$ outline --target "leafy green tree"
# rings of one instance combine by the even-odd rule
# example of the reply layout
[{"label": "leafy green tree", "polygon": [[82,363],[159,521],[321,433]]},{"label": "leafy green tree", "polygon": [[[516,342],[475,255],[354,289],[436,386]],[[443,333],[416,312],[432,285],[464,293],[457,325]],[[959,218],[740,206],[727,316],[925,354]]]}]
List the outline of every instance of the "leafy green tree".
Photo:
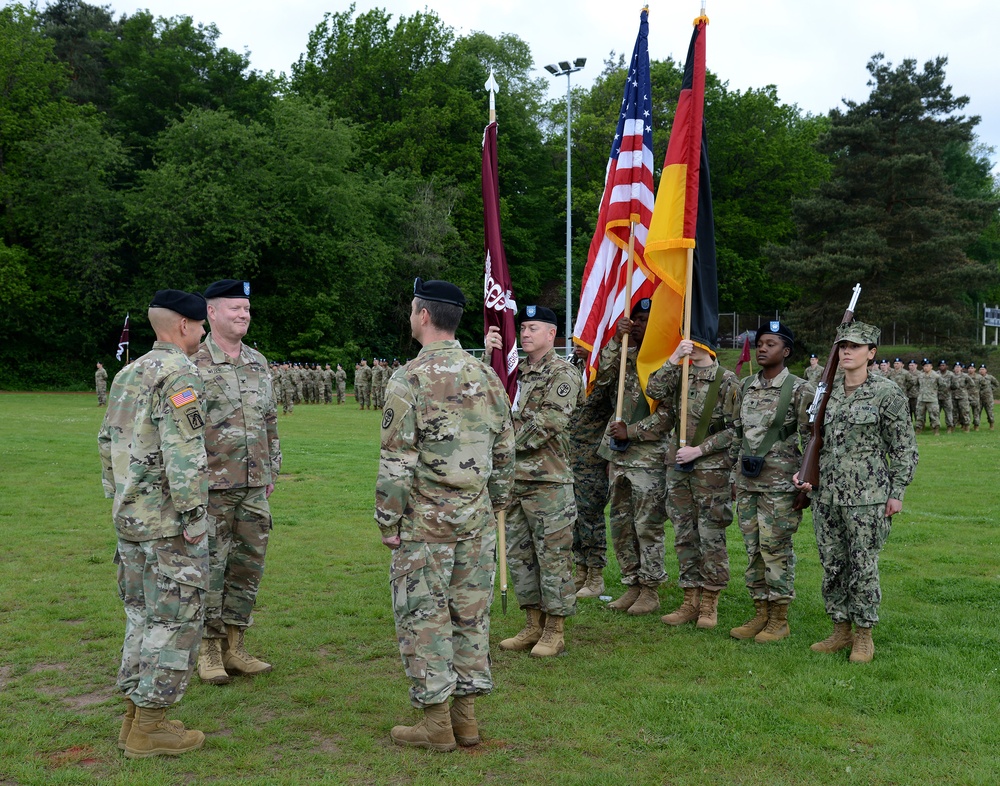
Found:
[{"label": "leafy green tree", "polygon": [[108,66],[107,51],[119,28],[109,6],[94,6],[80,0],[57,0],[52,2],[40,13],[39,17],[43,34],[53,42],[53,53],[59,60],[67,65],[70,71],[70,78],[65,88],[67,96],[77,104],[92,103],[104,113],[110,108],[110,92],[106,73]]}]

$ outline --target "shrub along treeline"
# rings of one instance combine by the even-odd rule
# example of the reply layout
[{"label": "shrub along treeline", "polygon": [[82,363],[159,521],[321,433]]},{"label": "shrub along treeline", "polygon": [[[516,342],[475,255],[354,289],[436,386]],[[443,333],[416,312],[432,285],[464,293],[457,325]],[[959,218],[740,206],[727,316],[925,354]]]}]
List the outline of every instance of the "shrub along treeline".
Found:
[{"label": "shrub along treeline", "polygon": [[[531,77],[533,63],[528,44],[511,35],[456,34],[431,10],[396,19],[384,11],[326,13],[286,77],[253,71],[246,56],[217,45],[219,30],[186,17],[156,18],[144,10],[115,19],[110,8],[63,0],[41,9],[13,2],[0,13],[0,387],[79,387],[99,359],[111,366],[125,312],[133,314],[133,355],[153,341],[143,313],[153,290],[167,286],[199,290],[216,278],[245,277],[254,283],[252,340],[272,359],[335,360],[415,354],[406,318],[415,275],[458,282],[474,302],[482,284],[481,142],[487,103],[484,86],[491,66],[501,86],[499,166],[504,237],[517,299],[564,309],[565,211],[565,104],[546,100],[547,83]],[[912,60],[895,69],[877,56],[871,60],[872,98],[818,118],[781,103],[773,86],[736,92],[710,73],[706,101],[717,228],[721,311],[782,311],[818,340],[855,279],[867,287],[859,317],[917,322],[928,342],[968,344],[975,335],[973,303],[995,297],[1000,232],[988,151],[976,146],[975,119],[957,116],[968,100],[951,96],[941,58],[918,71]],[[611,55],[592,88],[573,91],[574,263],[578,288],[597,211],[624,78],[624,61]],[[664,156],[683,66],[669,58],[652,62],[655,158]],[[461,328],[466,341],[480,344],[481,318],[472,306]]]}]

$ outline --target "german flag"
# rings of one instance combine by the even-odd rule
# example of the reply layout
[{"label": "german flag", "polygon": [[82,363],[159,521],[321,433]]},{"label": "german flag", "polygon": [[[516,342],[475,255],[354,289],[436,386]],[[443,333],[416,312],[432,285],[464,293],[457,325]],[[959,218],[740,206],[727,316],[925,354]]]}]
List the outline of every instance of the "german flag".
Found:
[{"label": "german flag", "polygon": [[653,295],[648,327],[638,357],[638,372],[644,388],[649,376],[665,362],[682,338],[684,299],[686,293],[688,248],[694,250],[691,339],[715,352],[718,332],[718,294],[714,224],[710,185],[706,129],[704,120],[705,56],[707,17],[696,18],[685,64],[684,77],[652,216],[644,257],[638,261],[648,268],[648,274],[662,281]]}]

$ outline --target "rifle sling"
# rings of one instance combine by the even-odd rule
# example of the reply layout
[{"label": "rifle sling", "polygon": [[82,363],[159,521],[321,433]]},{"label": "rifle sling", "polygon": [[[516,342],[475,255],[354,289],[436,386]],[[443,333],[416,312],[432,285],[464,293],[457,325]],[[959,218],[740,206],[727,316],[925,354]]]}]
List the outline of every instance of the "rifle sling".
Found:
[{"label": "rifle sling", "polygon": [[[774,418],[757,450],[757,455],[763,459],[776,442],[786,439],[796,431],[797,424],[784,425],[791,401],[795,379],[790,373],[783,382]],[[744,434],[741,449],[743,456],[750,456],[749,446],[747,438]],[[754,378],[750,377],[744,384],[744,394],[749,387],[749,382]]]}]

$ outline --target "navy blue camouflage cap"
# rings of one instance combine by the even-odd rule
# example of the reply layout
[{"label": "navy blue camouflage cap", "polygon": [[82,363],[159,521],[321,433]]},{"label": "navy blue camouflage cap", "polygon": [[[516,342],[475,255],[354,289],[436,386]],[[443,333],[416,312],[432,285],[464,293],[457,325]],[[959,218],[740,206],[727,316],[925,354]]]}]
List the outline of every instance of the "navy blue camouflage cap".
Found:
[{"label": "navy blue camouflage cap", "polygon": [[205,298],[200,294],[171,289],[157,290],[148,307],[152,308],[164,308],[175,312],[186,318],[194,320],[205,320],[207,316],[207,307]]},{"label": "navy blue camouflage cap", "polygon": [[427,301],[440,302],[458,306],[464,309],[466,298],[459,287],[447,281],[436,280],[424,281],[418,276],[414,282],[414,297]]},{"label": "navy blue camouflage cap", "polygon": [[543,306],[530,305],[525,307],[525,310],[519,321],[522,323],[528,321],[536,321],[551,324],[558,327],[558,321],[555,312]]},{"label": "navy blue camouflage cap", "polygon": [[206,289],[203,296],[207,299],[220,298],[237,298],[249,300],[250,294],[250,282],[245,280],[223,279],[210,284]]}]

